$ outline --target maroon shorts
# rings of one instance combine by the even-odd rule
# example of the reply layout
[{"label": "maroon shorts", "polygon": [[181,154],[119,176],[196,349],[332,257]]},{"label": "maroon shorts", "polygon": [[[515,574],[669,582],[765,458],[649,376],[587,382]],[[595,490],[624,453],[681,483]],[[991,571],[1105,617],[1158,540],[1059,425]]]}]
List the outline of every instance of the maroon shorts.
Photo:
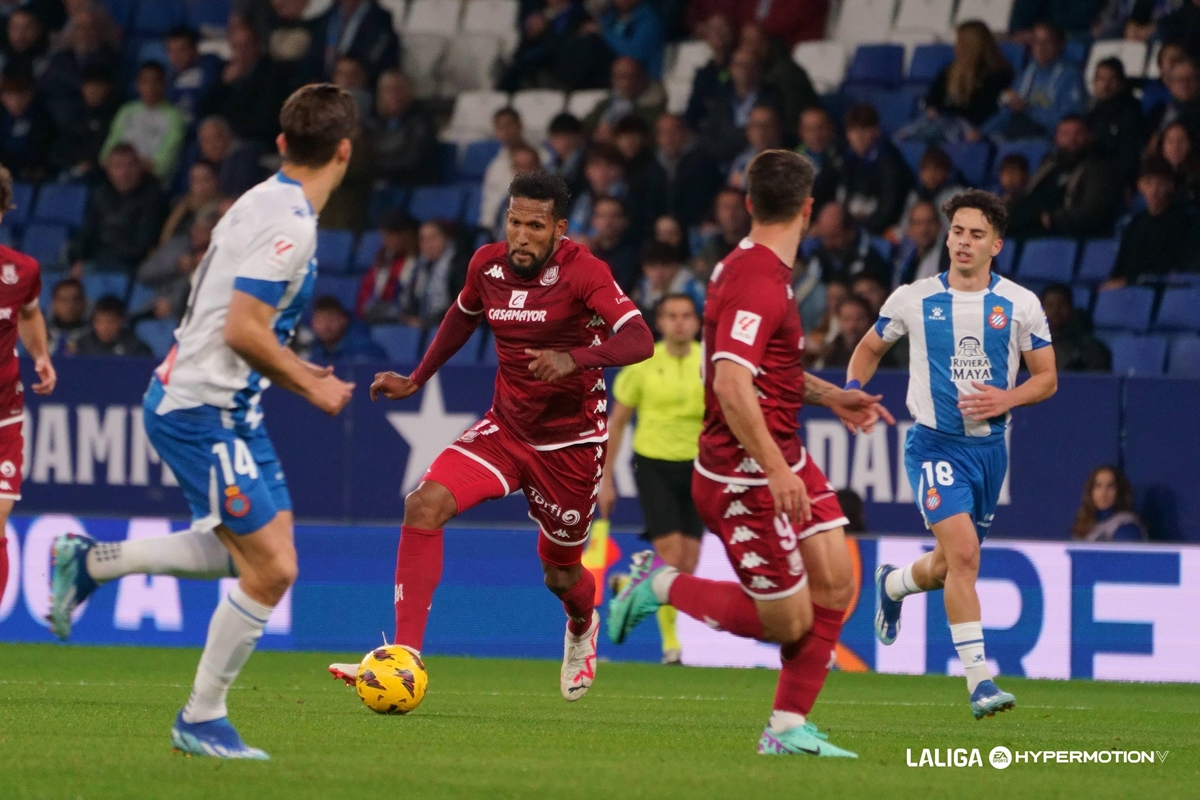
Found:
[{"label": "maroon shorts", "polygon": [[21,500],[23,456],[24,443],[22,422],[18,419],[0,427],[0,499]]},{"label": "maroon shorts", "polygon": [[783,515],[775,516],[773,499],[764,479],[748,479],[748,483],[735,483],[730,479],[709,476],[697,470],[693,472],[692,493],[699,514],[706,527],[722,540],[729,560],[747,594],[756,599],[769,600],[786,597],[800,590],[807,582],[798,542],[810,536],[848,524],[832,486],[821,471],[804,452],[797,473],[805,484],[810,501],[812,517],[806,527],[798,532]]},{"label": "maroon shorts", "polygon": [[456,499],[458,514],[487,500],[501,498],[521,488],[528,500],[531,517],[539,527],[538,553],[542,561],[555,566],[568,567],[580,563],[590,527],[605,462],[607,442],[571,445],[554,450],[538,450],[519,438],[490,412],[437,457],[422,479],[444,485]]}]

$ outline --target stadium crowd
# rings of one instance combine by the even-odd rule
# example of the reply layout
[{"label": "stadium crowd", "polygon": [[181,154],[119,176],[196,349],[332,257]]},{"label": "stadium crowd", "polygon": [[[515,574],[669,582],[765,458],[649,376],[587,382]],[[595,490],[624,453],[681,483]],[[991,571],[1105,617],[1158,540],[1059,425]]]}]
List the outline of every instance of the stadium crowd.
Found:
[{"label": "stadium crowd", "polygon": [[[687,294],[701,307],[713,265],[749,231],[742,177],[751,157],[768,147],[796,148],[819,167],[812,230],[798,253],[793,287],[807,334],[810,367],[843,367],[892,288],[948,268],[942,202],[966,185],[994,189],[1006,200],[1012,221],[998,269],[1042,293],[1060,369],[1200,376],[1200,1],[1015,0],[1006,33],[975,19],[931,21],[953,44],[926,36],[906,60],[901,44],[850,44],[848,69],[831,84],[803,54],[853,15],[855,0],[845,0],[833,25],[826,0],[176,0],[0,0],[0,160],[20,182],[0,237],[39,258],[55,353],[134,355],[165,352],[214,227],[236,197],[277,168],[278,109],[291,90],[310,81],[331,80],[353,93],[362,119],[347,180],[320,217],[318,301],[296,346],[317,362],[414,358],[456,295],[475,247],[503,236],[507,186],[515,174],[540,168],[562,173],[572,188],[569,234],[609,263],[619,283],[646,312],[667,294]],[[473,91],[461,92],[462,40],[473,50],[485,39],[496,43]],[[484,6],[511,15],[511,30],[461,32]],[[1132,76],[1119,48],[1129,43],[1151,55]],[[466,361],[495,358],[482,335],[471,342]],[[448,35],[429,34],[451,12]],[[473,134],[464,119],[491,125]],[[903,350],[884,366],[905,366]]]}]

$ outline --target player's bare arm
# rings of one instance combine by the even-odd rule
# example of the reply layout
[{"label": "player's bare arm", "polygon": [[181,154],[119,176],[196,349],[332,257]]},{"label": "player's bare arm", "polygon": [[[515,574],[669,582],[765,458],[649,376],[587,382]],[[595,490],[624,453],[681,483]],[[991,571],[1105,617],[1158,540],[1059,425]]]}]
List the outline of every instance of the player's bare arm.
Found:
[{"label": "player's bare arm", "polygon": [[891,347],[893,343],[885,342],[872,326],[860,341],[851,357],[847,367],[847,383],[857,381],[859,385],[865,386],[875,374],[883,357]]},{"label": "player's bare arm", "polygon": [[20,309],[18,320],[18,335],[26,350],[34,360],[35,370],[40,381],[30,388],[38,395],[50,395],[56,386],[57,376],[49,355],[48,336],[44,317],[36,301]]},{"label": "player's bare arm", "polygon": [[831,409],[852,433],[860,431],[870,433],[879,419],[883,419],[889,424],[895,424],[894,418],[880,403],[883,395],[871,395],[858,389],[841,389],[807,372],[805,378],[805,393],[804,400],[806,404],[824,406]]},{"label": "player's bare arm", "polygon": [[958,407],[972,420],[986,420],[1006,413],[1013,408],[1037,404],[1054,395],[1057,389],[1057,373],[1053,348],[1043,347],[1023,353],[1025,362],[1031,373],[1029,379],[1008,391],[975,381],[971,384],[979,393],[960,396]]},{"label": "player's bare arm", "polygon": [[246,293],[235,290],[232,296],[224,328],[224,342],[253,368],[276,384],[303,397],[315,406],[330,415],[337,415],[350,400],[354,384],[343,382],[332,374],[318,375],[308,368],[303,361],[293,356],[279,342],[271,328],[271,321],[278,309]]},{"label": "player's bare arm", "polygon": [[618,498],[614,477],[615,466],[627,428],[633,417],[634,408],[613,400],[609,409],[608,429],[609,439],[605,469],[597,502],[601,519],[610,517]]},{"label": "player's bare arm", "polygon": [[779,447],[771,437],[756,394],[751,371],[742,365],[727,359],[718,359],[714,365],[713,390],[719,401],[728,426],[749,456],[757,462],[766,475],[769,488],[775,503],[775,514],[785,514],[795,525],[811,520],[810,502],[804,483],[791,469]]}]

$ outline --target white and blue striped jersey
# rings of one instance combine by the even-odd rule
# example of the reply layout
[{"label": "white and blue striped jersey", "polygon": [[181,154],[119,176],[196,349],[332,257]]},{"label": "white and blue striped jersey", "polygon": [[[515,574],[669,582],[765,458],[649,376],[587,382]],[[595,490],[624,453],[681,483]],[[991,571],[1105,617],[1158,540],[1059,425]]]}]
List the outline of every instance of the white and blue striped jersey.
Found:
[{"label": "white and blue striped jersey", "polygon": [[977,422],[966,418],[957,406],[960,395],[977,393],[972,381],[1010,390],[1014,386],[1021,353],[1051,345],[1051,338],[1045,314],[1035,293],[994,273],[987,289],[979,292],[962,292],[949,287],[946,273],[897,288],[884,304],[874,330],[886,342],[892,343],[907,334],[910,344],[907,408],[918,424],[944,433],[980,437],[1003,433],[1010,415]]},{"label": "white and blue striped jersey", "polygon": [[204,405],[242,413],[257,406],[258,397],[269,383],[225,343],[223,331],[233,291],[245,292],[277,309],[272,321],[273,330],[282,344],[291,336],[311,296],[316,275],[316,250],[317,217],[298,182],[278,173],[242,195],[215,227],[209,249],[196,271],[187,310],[175,333],[176,343],[155,374],[164,387],[164,397],[156,410],[158,414]]}]

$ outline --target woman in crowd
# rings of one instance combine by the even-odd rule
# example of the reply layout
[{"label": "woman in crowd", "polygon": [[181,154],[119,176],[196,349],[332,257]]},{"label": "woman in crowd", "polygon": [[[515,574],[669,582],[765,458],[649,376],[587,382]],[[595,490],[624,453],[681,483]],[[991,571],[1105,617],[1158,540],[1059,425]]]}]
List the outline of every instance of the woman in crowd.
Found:
[{"label": "woman in crowd", "polygon": [[1071,533],[1075,540],[1091,542],[1132,541],[1145,541],[1147,537],[1145,528],[1133,509],[1133,491],[1129,480],[1116,466],[1103,465],[1096,468],[1090,473],[1086,482],[1081,503]]}]

